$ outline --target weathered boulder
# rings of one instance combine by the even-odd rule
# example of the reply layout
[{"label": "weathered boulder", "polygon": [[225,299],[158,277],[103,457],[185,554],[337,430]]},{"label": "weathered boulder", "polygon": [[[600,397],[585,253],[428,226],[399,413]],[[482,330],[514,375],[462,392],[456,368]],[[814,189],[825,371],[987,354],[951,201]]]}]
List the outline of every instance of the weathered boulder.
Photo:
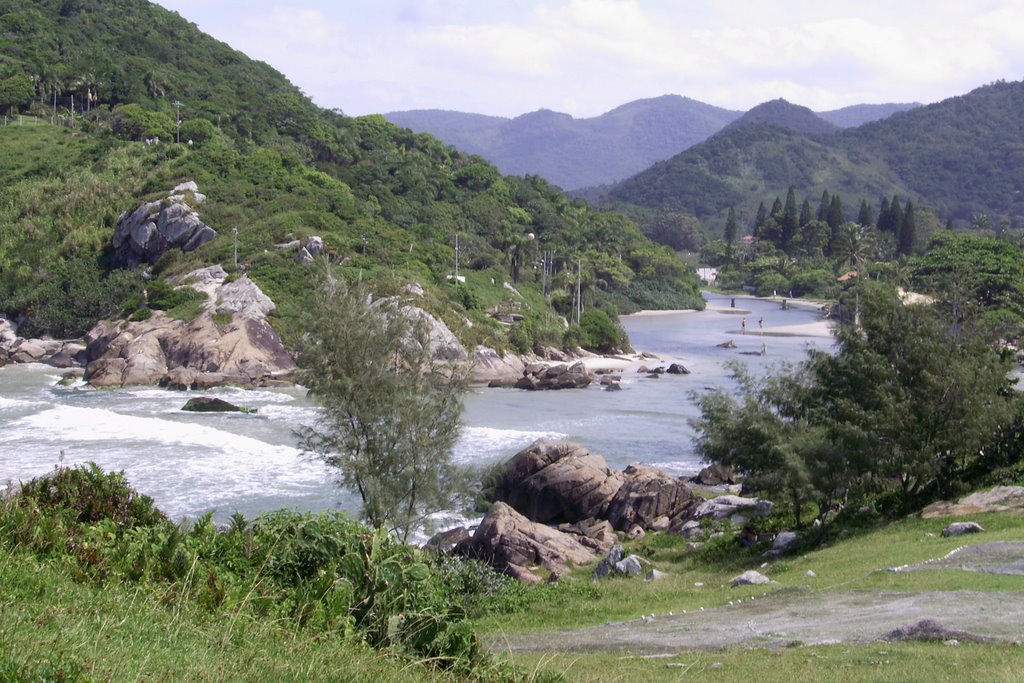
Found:
[{"label": "weathered boulder", "polygon": [[575,536],[583,545],[603,553],[617,543],[618,539],[614,529],[608,521],[591,518],[572,524],[564,523],[557,526],[558,530]]},{"label": "weathered boulder", "polygon": [[531,390],[555,390],[579,388],[584,388],[593,382],[594,378],[581,361],[572,364],[558,363],[554,365],[532,364],[525,367],[524,376],[513,386],[520,389]]},{"label": "weathered boulder", "polygon": [[512,386],[523,377],[526,367],[522,357],[511,353],[500,355],[493,349],[485,346],[477,346],[470,359],[470,377],[473,382],[486,383],[493,383],[497,386]]},{"label": "weathered boulder", "polygon": [[791,531],[783,531],[778,534],[773,541],[772,550],[778,552],[785,552],[798,543],[800,539],[800,537],[798,533]]},{"label": "weathered boulder", "polygon": [[712,463],[701,470],[694,479],[695,482],[706,486],[712,486],[729,485],[739,483],[740,477],[734,468],[724,466],[718,463]]},{"label": "weathered boulder", "polygon": [[603,457],[591,453],[581,445],[540,439],[510,458],[495,490],[495,500],[505,502],[534,521],[545,523],[573,523],[590,518],[601,518],[623,483],[623,475],[610,469]]},{"label": "weathered boulder", "polygon": [[63,345],[62,341],[35,339],[25,339],[19,338],[8,350],[11,362],[20,363],[28,363],[41,362],[60,351]]},{"label": "weathered boulder", "polygon": [[975,492],[955,502],[941,501],[931,504],[922,510],[921,517],[926,518],[970,515],[988,512],[1001,512],[1024,509],[1024,486],[996,486],[991,489]]},{"label": "weathered boulder", "polygon": [[729,582],[732,587],[744,585],[762,585],[772,583],[772,580],[766,576],[754,570],[749,570],[735,577]]},{"label": "weathered boulder", "polygon": [[195,209],[190,204],[200,204],[203,196],[195,191],[195,183],[178,185],[164,200],[143,203],[133,210],[124,212],[118,219],[112,240],[114,252],[113,262],[115,266],[132,268],[144,263],[153,264],[167,249],[178,248],[187,252],[195,249],[217,237],[217,232],[201,221]]},{"label": "weathered boulder", "polygon": [[624,550],[621,545],[614,545],[601,560],[595,569],[592,574],[593,578],[603,578],[611,574],[617,563],[621,561],[624,557]]},{"label": "weathered boulder", "polygon": [[671,374],[680,375],[690,374],[690,371],[686,367],[679,363],[671,363],[665,371],[667,374]]},{"label": "weathered boulder", "polygon": [[706,517],[711,517],[716,520],[721,520],[738,516],[745,518],[767,516],[771,511],[773,505],[771,501],[753,498],[747,498],[731,495],[723,495],[708,500],[700,504],[694,512],[693,517],[699,519]]},{"label": "weathered boulder", "polygon": [[[605,516],[615,529],[627,530],[636,525],[644,529],[654,529],[655,521],[667,516],[669,526],[678,521],[689,517],[700,501],[687,482],[673,477],[651,466],[640,464],[631,464],[622,473],[623,482],[608,505]],[[662,520],[658,525],[665,527]]]},{"label": "weathered boulder", "polygon": [[942,536],[947,537],[984,532],[984,528],[976,522],[967,521],[965,522],[954,522],[947,526],[942,532]]},{"label": "weathered boulder", "polygon": [[468,358],[468,354],[456,335],[449,329],[445,323],[421,308],[415,306],[407,305],[400,308],[401,313],[414,323],[420,321],[426,322],[429,332],[429,342],[433,356],[436,360],[451,361],[463,361]]},{"label": "weathered boulder", "polygon": [[499,502],[494,504],[471,538],[457,545],[454,551],[461,555],[483,561],[497,570],[529,583],[539,583],[541,579],[531,571],[532,567],[540,567],[559,575],[568,573],[571,565],[581,565],[596,561],[599,556],[572,536],[538,523],[532,522],[508,505]]}]

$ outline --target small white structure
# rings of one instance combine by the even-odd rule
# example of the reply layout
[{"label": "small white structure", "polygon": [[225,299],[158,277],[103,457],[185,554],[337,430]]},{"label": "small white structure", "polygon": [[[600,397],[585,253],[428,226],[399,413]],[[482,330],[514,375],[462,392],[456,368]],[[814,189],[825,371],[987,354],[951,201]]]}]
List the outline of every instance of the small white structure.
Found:
[{"label": "small white structure", "polygon": [[698,277],[709,285],[714,285],[717,277],[717,268],[709,267],[701,267],[697,269]]}]

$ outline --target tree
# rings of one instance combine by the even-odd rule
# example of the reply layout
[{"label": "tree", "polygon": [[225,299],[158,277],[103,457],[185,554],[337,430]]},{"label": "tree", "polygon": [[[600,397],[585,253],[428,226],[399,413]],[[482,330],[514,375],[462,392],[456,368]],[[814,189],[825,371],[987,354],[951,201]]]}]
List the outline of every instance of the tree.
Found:
[{"label": "tree", "polygon": [[781,245],[783,250],[787,251],[800,226],[798,210],[795,195],[795,189],[791,186],[788,190],[780,223],[781,225]]},{"label": "tree", "polygon": [[31,78],[25,74],[17,74],[8,78],[0,79],[0,109],[9,109],[11,114],[17,108],[29,103],[36,92]]},{"label": "tree", "polygon": [[316,424],[301,431],[303,449],[319,456],[339,471],[341,485],[358,493],[364,519],[376,528],[390,528],[403,543],[428,514],[452,507],[461,473],[450,456],[459,431],[465,375],[455,367],[436,363],[428,320],[421,310],[402,306],[394,297],[370,302],[367,291],[327,276],[303,322],[304,336],[300,353],[303,381],[321,408]]},{"label": "tree", "polygon": [[799,224],[801,228],[811,222],[814,218],[812,214],[809,201],[806,199],[802,202],[799,219]]},{"label": "tree", "polygon": [[890,206],[888,197],[882,196],[877,222],[877,229],[881,232],[893,232],[889,223],[890,221]]},{"label": "tree", "polygon": [[908,198],[898,234],[898,254],[903,255],[910,255],[913,250],[917,231],[913,205]]},{"label": "tree", "polygon": [[862,200],[857,221],[862,226],[867,227],[871,227],[875,222],[872,209],[866,200]]},{"label": "tree", "polygon": [[831,203],[831,198],[827,190],[824,189],[817,212],[816,217],[819,220],[827,223],[828,219],[828,214]]},{"label": "tree", "polygon": [[733,255],[733,250],[737,232],[737,221],[734,207],[730,207],[728,214],[724,232],[724,237],[727,249],[727,257],[730,261]]}]

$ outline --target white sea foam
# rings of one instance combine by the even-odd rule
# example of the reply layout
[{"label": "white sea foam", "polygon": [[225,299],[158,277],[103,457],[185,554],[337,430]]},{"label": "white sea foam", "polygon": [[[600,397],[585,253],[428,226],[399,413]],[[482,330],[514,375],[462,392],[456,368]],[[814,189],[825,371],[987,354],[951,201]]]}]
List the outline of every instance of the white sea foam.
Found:
[{"label": "white sea foam", "polygon": [[532,443],[539,438],[562,439],[568,438],[563,433],[548,431],[526,431],[520,430],[464,426],[455,447],[455,460],[464,463],[474,463],[511,455]]},{"label": "white sea foam", "polygon": [[29,407],[33,405],[41,405],[37,402],[28,401],[17,399],[9,399],[11,398],[0,397],[0,411],[26,407]]}]

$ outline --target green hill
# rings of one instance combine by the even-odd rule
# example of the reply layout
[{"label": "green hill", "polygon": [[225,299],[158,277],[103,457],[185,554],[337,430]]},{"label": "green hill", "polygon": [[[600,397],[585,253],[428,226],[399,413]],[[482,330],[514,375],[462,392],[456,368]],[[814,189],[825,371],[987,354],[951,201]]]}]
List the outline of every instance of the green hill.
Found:
[{"label": "green hill", "polygon": [[809,136],[816,136],[832,134],[840,130],[837,126],[821,118],[808,108],[790,103],[784,99],[780,98],[756,106],[728,125],[725,130],[754,125],[774,126]]},{"label": "green hill", "polygon": [[[202,217],[222,235],[191,254],[169,256],[153,268],[161,276],[216,262],[232,264],[231,228],[238,227],[240,265],[278,302],[283,332],[306,294],[317,268],[301,267],[292,254],[273,245],[316,234],[324,238],[329,258],[350,276],[370,280],[382,294],[415,280],[427,290],[424,305],[441,315],[469,343],[509,344],[507,329],[490,318],[486,309],[521,309],[538,335],[546,328],[559,340],[550,305],[569,311],[569,269],[582,262],[586,304],[616,308],[701,305],[695,279],[670,252],[647,241],[627,218],[596,212],[536,177],[505,177],[483,159],[462,153],[431,137],[395,127],[380,116],[352,118],[318,108],[277,72],[206,36],[181,17],[142,0],[0,1],[0,93],[22,94],[7,105],[22,117],[0,131],[0,310],[27,322],[26,333],[79,334],[89,318],[131,313],[142,285],[138,275],[109,272],[108,246],[118,214],[145,199],[159,198],[182,180],[195,180],[209,199],[201,208]],[[51,324],[46,313],[88,299],[91,313],[74,323]],[[467,287],[449,287],[458,235]],[[548,296],[542,296],[540,259],[546,251],[555,265]],[[176,106],[180,106],[182,144],[174,144]],[[504,280],[516,284],[522,298],[502,287]],[[28,79],[30,93],[17,90]],[[161,145],[140,142],[159,137]]]},{"label": "green hill", "polygon": [[935,208],[943,220],[970,221],[978,213],[989,213],[1017,226],[1024,219],[1023,180],[1019,171],[1024,165],[1024,120],[1018,113],[1024,109],[1024,82],[1001,82],[928,106],[900,112],[888,118],[823,137],[780,127],[778,116],[769,125],[733,126],[713,137],[609,189],[605,198],[615,203],[662,210],[682,206],[710,225],[724,224],[726,211],[732,205],[752,216],[759,202],[783,195],[793,186],[800,195],[817,197],[824,191],[841,195],[846,206],[856,206],[863,198],[873,203],[879,196],[897,194]]}]

